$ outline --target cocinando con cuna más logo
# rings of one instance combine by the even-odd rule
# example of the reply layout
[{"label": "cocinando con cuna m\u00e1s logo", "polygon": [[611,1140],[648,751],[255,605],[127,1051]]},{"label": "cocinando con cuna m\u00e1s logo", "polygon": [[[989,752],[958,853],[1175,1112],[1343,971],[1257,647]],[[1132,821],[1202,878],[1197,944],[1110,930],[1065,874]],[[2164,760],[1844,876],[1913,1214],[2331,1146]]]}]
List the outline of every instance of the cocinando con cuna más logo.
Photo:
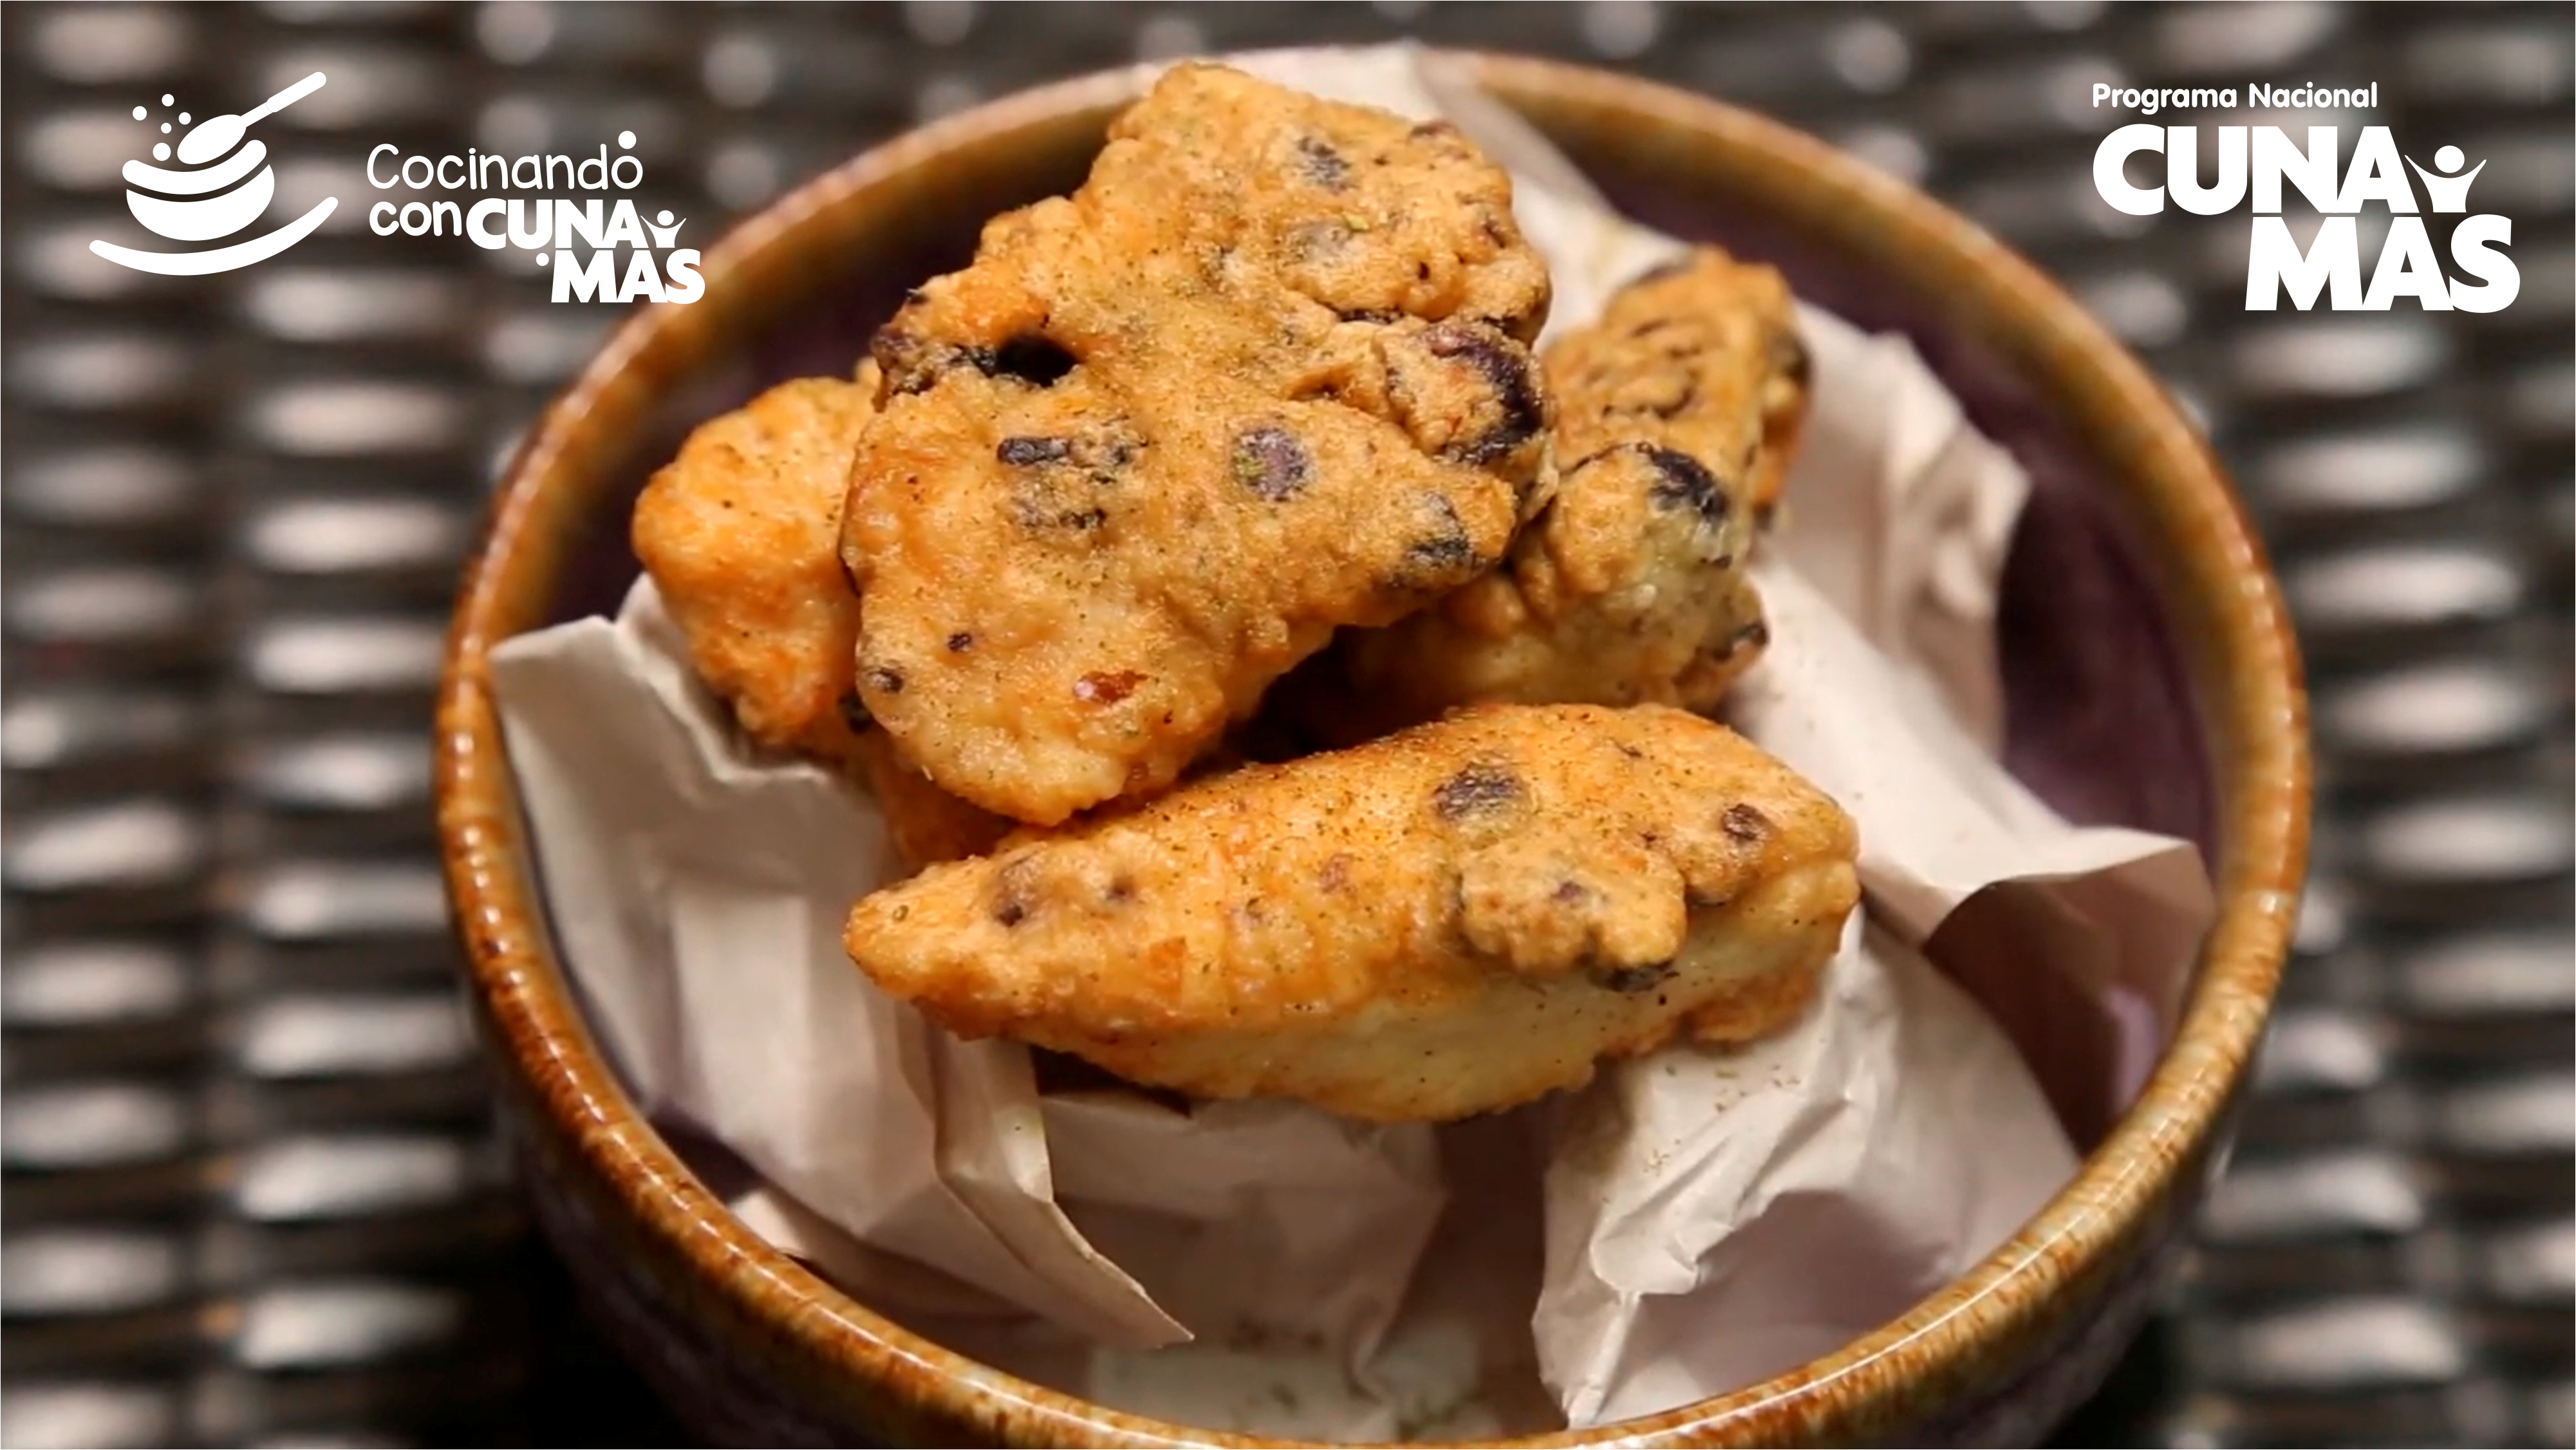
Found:
[{"label": "cocinando con cuna m\u00e1s logo", "polygon": [[[675,245],[684,222],[665,208],[647,223],[630,197],[484,197],[467,204],[452,200],[377,201],[368,212],[369,227],[379,236],[461,236],[488,250],[511,248],[536,252],[535,263],[552,268],[552,302],[695,302],[704,292],[699,250]],[[595,156],[533,155],[506,157],[469,150],[464,156],[405,155],[389,142],[370,151],[365,172],[370,184],[380,189],[471,191],[522,190],[631,192],[643,184],[644,166],[634,155],[612,155],[604,142]],[[617,137],[620,151],[632,151],[636,133],[626,130]],[[618,248],[632,248],[623,270],[616,265]]]}]

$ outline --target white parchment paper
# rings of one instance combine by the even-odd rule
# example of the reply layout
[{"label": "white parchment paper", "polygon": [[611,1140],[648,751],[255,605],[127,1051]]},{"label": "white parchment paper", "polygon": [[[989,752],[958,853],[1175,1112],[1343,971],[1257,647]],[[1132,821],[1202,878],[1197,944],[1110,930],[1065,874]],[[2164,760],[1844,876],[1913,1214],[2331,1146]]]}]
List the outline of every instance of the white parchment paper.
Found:
[{"label": "white parchment paper", "polygon": [[[1209,1426],[1317,1438],[1499,1434],[1648,1413],[1750,1383],[1874,1328],[1992,1249],[2068,1179],[2076,1159],[2016,1043],[1923,955],[1938,925],[1971,896],[2008,882],[2001,922],[2047,944],[2048,998],[2111,1022],[2143,1003],[2149,1049],[2159,1042],[2213,904],[2194,850],[2164,837],[2066,826],[2001,770],[1993,624],[1996,578],[2028,485],[1905,344],[1802,307],[1814,368],[1814,411],[1760,573],[1774,644],[1729,703],[1732,722],[1828,790],[1859,822],[1866,893],[1814,1010],[1771,1040],[1729,1052],[1682,1046],[1609,1068],[1582,1094],[1451,1129],[1359,1126],[1286,1102],[1173,1106],[1116,1090],[1040,1095],[1025,1049],[955,1041],[873,989],[837,945],[847,906],[894,870],[873,804],[830,772],[753,752],[699,684],[648,581],[612,620],[586,619],[505,642],[491,671],[558,943],[600,1039],[643,1111],[724,1144],[759,1176],[732,1200],[747,1223],[880,1309],[990,1362],[1126,1408]],[[1551,331],[1578,324],[1678,244],[1613,217],[1577,172],[1514,116],[1406,47],[1245,56],[1243,66],[1318,93],[1456,121],[1515,174],[1519,217],[1557,283]]]}]

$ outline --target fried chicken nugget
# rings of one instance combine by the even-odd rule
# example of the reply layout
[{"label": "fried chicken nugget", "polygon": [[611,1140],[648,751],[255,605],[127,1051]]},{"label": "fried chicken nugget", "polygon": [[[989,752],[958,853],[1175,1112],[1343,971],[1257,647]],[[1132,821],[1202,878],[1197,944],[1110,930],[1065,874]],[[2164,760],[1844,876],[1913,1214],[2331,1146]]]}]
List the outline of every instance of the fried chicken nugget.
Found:
[{"label": "fried chicken nugget", "polygon": [[1483,706],[1354,749],[1213,777],[1131,810],[1014,837],[986,859],[936,868],[858,903],[844,935],[851,958],[883,988],[963,1037],[1004,1036],[1078,1056],[1129,1080],[1209,1098],[1285,1096],[1372,1121],[1446,1120],[1501,1108],[1588,1081],[1598,1058],[1649,1051],[1683,1029],[1704,1040],[1741,1040],[1771,1030],[1803,1007],[1858,895],[1850,820],[1802,777],[1723,727],[1672,708]]},{"label": "fried chicken nugget", "polygon": [[1553,443],[1559,478],[1554,498],[1517,538],[1502,566],[1427,610],[1384,630],[1348,633],[1319,673],[1330,685],[1299,708],[1351,715],[1333,733],[1346,739],[1434,716],[1465,701],[1664,703],[1706,711],[1768,642],[1760,601],[1746,571],[1757,523],[1773,508],[1806,409],[1807,362],[1784,281],[1772,267],[1739,263],[1710,247],[1617,293],[1599,321],[1552,346],[1544,362],[1558,408]]},{"label": "fried chicken nugget", "polygon": [[977,854],[998,840],[1008,825],[939,790],[898,756],[884,732],[871,728],[852,688],[859,605],[836,556],[840,509],[858,428],[872,413],[877,379],[872,362],[852,381],[818,377],[787,382],[698,428],[646,486],[631,519],[631,543],[685,639],[698,676],[728,705],[745,734],[764,747],[806,755],[854,771],[882,807],[899,855],[912,867]]},{"label": "fried chicken nugget", "polygon": [[871,730],[858,736],[855,760],[861,782],[879,806],[898,859],[910,873],[934,864],[968,859],[988,851],[1011,830],[1012,824],[940,789],[902,757],[883,731]]},{"label": "fried chicken nugget", "polygon": [[1038,824],[1166,788],[1285,672],[1346,625],[1388,624],[1494,565],[1532,497],[1549,414],[1527,346],[1545,320],[1545,267],[1515,229],[1509,179],[1448,126],[1313,98],[1217,66],[1181,65],[1120,119],[1081,189],[993,220],[970,267],[925,284],[873,341],[886,380],[880,415],[861,432],[842,549],[861,596],[858,685],[867,707],[939,785],[995,811]]}]

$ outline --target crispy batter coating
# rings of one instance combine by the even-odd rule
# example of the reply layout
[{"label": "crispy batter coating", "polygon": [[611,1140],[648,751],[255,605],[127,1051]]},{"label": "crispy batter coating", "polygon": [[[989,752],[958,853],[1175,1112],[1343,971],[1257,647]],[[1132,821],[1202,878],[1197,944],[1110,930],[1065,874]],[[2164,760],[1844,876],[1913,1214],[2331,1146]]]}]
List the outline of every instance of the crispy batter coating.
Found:
[{"label": "crispy batter coating", "polygon": [[837,760],[847,759],[855,741],[840,699],[849,687],[858,628],[858,601],[843,576],[835,553],[840,502],[860,425],[873,413],[871,374],[856,382],[817,377],[786,382],[696,429],[639,496],[631,522],[631,544],[686,638],[701,679],[729,704],[745,733],[762,745]]},{"label": "crispy batter coating", "polygon": [[1545,318],[1547,276],[1512,221],[1509,180],[1450,128],[1308,97],[1217,66],[1183,65],[1118,120],[1084,187],[992,221],[972,266],[924,286],[874,339],[886,386],[854,463],[841,551],[863,598],[858,686],[869,710],[938,784],[993,810],[1036,824],[1165,788],[1284,672],[1327,642],[1336,626],[1388,624],[1494,565],[1530,502],[1550,415],[1527,345]]},{"label": "crispy batter coating", "polygon": [[878,803],[897,857],[910,873],[934,864],[967,859],[991,850],[1010,830],[1013,824],[942,790],[900,755],[890,738],[881,730],[868,730],[857,738],[854,762],[859,780]]},{"label": "crispy batter coating", "polygon": [[1333,733],[1345,738],[1435,716],[1450,705],[1473,700],[1667,703],[1707,710],[1768,641],[1759,599],[1745,572],[1757,525],[1774,504],[1805,412],[1807,364],[1784,281],[1772,267],[1737,263],[1715,248],[1701,248],[1685,261],[1622,290],[1599,321],[1552,346],[1544,362],[1559,407],[1553,442],[1559,480],[1553,499],[1516,539],[1503,566],[1427,610],[1384,630],[1349,635],[1314,673],[1335,684],[1315,695],[1300,677],[1301,708],[1351,716]]},{"label": "crispy batter coating", "polygon": [[844,937],[852,958],[881,986],[963,1037],[1000,1035],[1079,1056],[1129,1080],[1206,1097],[1286,1096],[1371,1120],[1446,1120],[1512,1105],[1587,1081],[1600,1057],[1648,1051],[1684,1028],[1704,1039],[1739,1040],[1772,1029],[1803,1005],[1857,898],[1852,823],[1810,784],[1724,727],[1667,707],[1483,706],[1358,748],[1204,779],[1142,806],[1012,838],[988,858],[936,868],[858,903]]},{"label": "crispy batter coating", "polygon": [[859,605],[835,554],[847,468],[860,426],[873,413],[874,364],[866,364],[855,382],[821,377],[787,382],[696,429],[640,496],[631,521],[631,543],[683,634],[699,676],[730,708],[747,736],[768,748],[805,754],[852,770],[880,801],[898,852],[912,867],[976,854],[1000,838],[1008,825],[939,790],[897,755],[885,732],[871,728],[852,688]]}]

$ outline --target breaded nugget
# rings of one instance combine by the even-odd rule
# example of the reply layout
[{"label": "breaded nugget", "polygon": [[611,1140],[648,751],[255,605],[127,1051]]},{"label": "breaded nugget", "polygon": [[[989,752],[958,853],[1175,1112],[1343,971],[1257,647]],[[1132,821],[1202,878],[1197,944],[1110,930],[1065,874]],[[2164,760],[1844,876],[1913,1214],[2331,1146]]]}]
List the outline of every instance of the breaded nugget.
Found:
[{"label": "breaded nugget", "polygon": [[856,741],[843,709],[858,632],[858,600],[843,576],[836,553],[840,505],[860,425],[873,413],[873,368],[854,381],[819,377],[786,382],[697,428],[639,496],[631,522],[631,544],[687,640],[699,676],[729,706],[746,734],[767,747],[847,760]]},{"label": "breaded nugget", "polygon": [[935,864],[972,858],[992,849],[1010,830],[1013,824],[942,790],[902,757],[883,731],[871,729],[858,736],[855,760],[859,780],[880,806],[896,856],[909,873]]},{"label": "breaded nugget", "polygon": [[1234,771],[1054,832],[1021,832],[983,860],[940,867],[858,903],[844,937],[853,960],[882,987],[966,1038],[1000,1035],[1075,1055],[1135,1082],[1211,1098],[1283,1095],[1370,1120],[1444,1120],[1502,1108],[1587,1081],[1600,1057],[1645,1052],[1685,1029],[1702,1039],[1739,1040],[1773,1029],[1802,1007],[1857,898],[1852,823],[1811,784],[1720,725],[1664,707],[1481,706],[1352,750]]},{"label": "breaded nugget", "polygon": [[1746,573],[1757,524],[1774,503],[1805,411],[1807,366],[1786,287],[1777,271],[1708,248],[1619,292],[1598,322],[1551,346],[1544,363],[1558,409],[1553,439],[1558,481],[1553,498],[1515,541],[1503,565],[1431,608],[1384,630],[1350,633],[1317,673],[1336,683],[1300,702],[1306,712],[1328,699],[1344,739],[1427,718],[1463,701],[1666,703],[1706,711],[1768,641],[1759,599]]},{"label": "breaded nugget", "polygon": [[937,788],[898,757],[884,731],[872,729],[852,687],[859,605],[835,554],[847,469],[860,424],[873,413],[874,364],[866,364],[855,382],[826,378],[792,380],[697,428],[640,495],[631,522],[631,543],[685,639],[699,677],[728,705],[745,734],[764,747],[808,755],[853,771],[881,802],[899,854],[913,867],[978,853],[999,838],[1008,826]]},{"label": "breaded nugget", "polygon": [[1051,825],[1088,806],[1163,790],[1286,670],[1325,644],[1337,626],[1388,624],[1494,565],[1529,502],[1550,414],[1526,346],[1545,319],[1547,276],[1513,224],[1508,179],[1450,128],[1304,96],[1216,66],[1181,65],[1119,119],[1083,188],[992,221],[972,266],[923,286],[873,342],[886,379],[880,415],[861,431],[842,552],[862,596],[858,685],[868,709],[942,787],[1020,820]]}]

